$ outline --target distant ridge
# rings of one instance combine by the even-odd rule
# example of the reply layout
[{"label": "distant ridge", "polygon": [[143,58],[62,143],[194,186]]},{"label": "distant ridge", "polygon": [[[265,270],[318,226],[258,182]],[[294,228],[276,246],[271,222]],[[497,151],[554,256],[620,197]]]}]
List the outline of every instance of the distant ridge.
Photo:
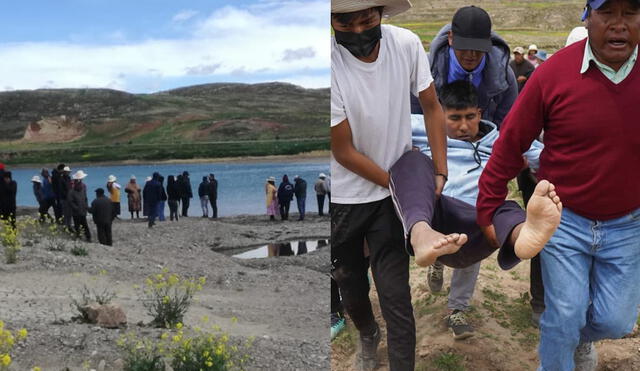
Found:
[{"label": "distant ridge", "polygon": [[[109,89],[46,89],[0,92],[0,140],[22,140],[28,127],[34,123],[51,121],[63,117],[86,127],[86,132],[73,143],[81,145],[116,144],[122,143],[137,144],[181,143],[234,140],[262,140],[296,138],[319,138],[328,136],[327,123],[329,119],[329,88],[319,89],[307,89],[287,83],[274,82],[257,84],[217,83],[190,86],[149,94],[135,94]],[[40,138],[39,142],[47,141]]]}]

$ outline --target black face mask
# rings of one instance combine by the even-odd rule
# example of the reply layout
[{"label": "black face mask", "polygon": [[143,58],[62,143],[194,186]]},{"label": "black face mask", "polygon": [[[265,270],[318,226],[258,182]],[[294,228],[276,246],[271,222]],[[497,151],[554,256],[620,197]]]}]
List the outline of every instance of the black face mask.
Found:
[{"label": "black face mask", "polygon": [[381,39],[381,26],[380,24],[372,28],[359,33],[349,32],[343,32],[334,30],[335,38],[337,43],[343,46],[355,57],[366,57],[370,55],[380,39]]}]

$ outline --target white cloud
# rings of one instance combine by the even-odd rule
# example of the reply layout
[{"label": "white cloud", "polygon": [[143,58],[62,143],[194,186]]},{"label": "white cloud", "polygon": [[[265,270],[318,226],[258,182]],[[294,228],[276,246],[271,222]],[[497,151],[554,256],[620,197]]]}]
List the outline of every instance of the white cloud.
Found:
[{"label": "white cloud", "polygon": [[199,12],[194,10],[186,9],[188,10],[183,10],[176,14],[172,19],[173,23],[180,23],[185,22],[199,14]]},{"label": "white cloud", "polygon": [[[32,89],[44,87],[108,87],[135,92],[142,92],[163,85],[162,81],[178,81],[182,78],[201,76],[211,83],[234,74],[240,82],[258,79],[260,74],[275,76],[293,76],[286,81],[310,87],[330,86],[329,71],[330,58],[328,16],[328,2],[278,2],[264,1],[249,8],[223,7],[198,23],[190,25],[190,36],[182,39],[156,39],[134,42],[124,40],[116,45],[89,45],[76,42],[43,42],[0,44],[0,80],[3,86],[15,89]],[[174,20],[194,17],[183,11],[174,16]],[[115,31],[114,35],[124,35],[124,31]]]}]

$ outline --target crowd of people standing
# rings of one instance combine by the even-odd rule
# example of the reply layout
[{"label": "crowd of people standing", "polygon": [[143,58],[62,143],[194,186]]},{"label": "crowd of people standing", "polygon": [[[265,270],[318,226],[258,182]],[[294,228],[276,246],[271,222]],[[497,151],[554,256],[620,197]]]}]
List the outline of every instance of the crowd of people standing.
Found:
[{"label": "crowd of people standing", "polygon": [[[146,178],[144,185],[138,184],[136,175],[132,175],[124,188],[119,184],[116,176],[112,174],[107,177],[104,188],[95,189],[96,198],[90,204],[87,195],[87,187],[83,180],[89,175],[81,169],[72,174],[71,168],[64,164],[60,164],[50,171],[45,168],[31,178],[33,195],[38,205],[38,220],[42,223],[56,223],[64,227],[78,238],[83,234],[86,241],[91,242],[91,233],[86,216],[91,213],[97,230],[99,242],[106,245],[112,245],[111,225],[121,215],[121,190],[126,193],[128,210],[132,220],[140,219],[140,211],[147,219],[149,228],[153,227],[157,221],[165,221],[165,206],[168,202],[171,221],[178,221],[179,217],[188,217],[189,202],[193,195],[189,173],[185,171],[177,176],[169,175],[166,188],[164,184],[164,176],[157,172]],[[16,202],[18,186],[10,171],[5,170],[5,165],[0,163],[0,218],[7,221],[15,228],[16,214]],[[209,217],[208,207],[211,206],[211,218],[217,218],[217,202],[218,182],[212,173],[204,177],[198,191],[202,203],[203,217]]]},{"label": "crowd of people standing", "polygon": [[[275,177],[272,176],[266,179],[265,190],[267,214],[271,220],[276,220],[276,216],[280,215],[282,221],[288,220],[291,202],[295,196],[299,216],[298,221],[304,220],[306,212],[307,182],[297,174],[294,178],[294,184],[290,182],[288,176],[284,174],[281,182],[277,188]],[[316,193],[318,205],[318,214],[323,217],[324,201],[327,196],[330,203],[331,186],[330,177],[321,172],[317,180],[314,185],[314,189]]]}]

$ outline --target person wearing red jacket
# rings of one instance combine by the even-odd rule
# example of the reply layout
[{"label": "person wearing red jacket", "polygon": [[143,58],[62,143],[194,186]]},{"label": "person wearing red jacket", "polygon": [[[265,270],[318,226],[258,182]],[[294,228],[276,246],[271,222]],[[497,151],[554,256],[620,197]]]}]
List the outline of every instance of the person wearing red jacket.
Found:
[{"label": "person wearing red jacket", "polygon": [[477,221],[489,239],[495,237],[492,220],[495,210],[503,201],[507,192],[506,184],[522,169],[522,154],[543,129],[545,149],[541,152],[538,179],[552,181],[564,205],[560,225],[541,253],[541,261],[546,308],[540,320],[540,370],[596,370],[597,356],[593,342],[606,338],[619,338],[633,330],[640,302],[640,286],[636,283],[640,274],[640,139],[640,106],[636,103],[640,92],[640,65],[637,61],[638,45],[640,41],[640,2],[628,0],[588,0],[584,15],[589,37],[557,52],[535,71],[504,122],[492,155],[479,181],[480,192],[477,202]]}]

